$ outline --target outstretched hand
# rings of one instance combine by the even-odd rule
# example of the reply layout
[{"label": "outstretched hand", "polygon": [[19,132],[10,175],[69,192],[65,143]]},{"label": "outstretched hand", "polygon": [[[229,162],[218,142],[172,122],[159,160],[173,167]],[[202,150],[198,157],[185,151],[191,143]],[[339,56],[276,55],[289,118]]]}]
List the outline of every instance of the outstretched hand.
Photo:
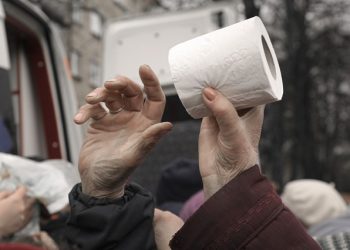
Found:
[{"label": "outstretched hand", "polygon": [[[139,68],[139,73],[144,86],[144,91],[133,81],[123,76],[119,76],[112,80],[105,82],[104,86],[96,89],[86,96],[86,104],[80,108],[74,119],[77,124],[82,124],[91,119],[92,121],[89,126],[85,140],[81,149],[79,161],[79,171],[81,176],[83,192],[94,197],[100,197],[116,198],[123,195],[125,184],[132,171],[136,168],[161,137],[172,129],[172,124],[168,122],[160,122],[164,111],[166,100],[158,80],[156,76],[149,66],[144,65]],[[105,107],[100,104],[104,103]],[[146,97],[144,100],[144,92]]]},{"label": "outstretched hand", "polygon": [[211,111],[213,116],[203,118],[199,138],[199,165],[203,183],[205,198],[207,199],[227,183],[239,174],[258,163],[258,146],[260,138],[264,114],[264,106],[259,106],[251,109],[240,117],[236,110],[230,102],[219,92],[211,88],[205,88],[202,94],[203,100],[206,105]]}]

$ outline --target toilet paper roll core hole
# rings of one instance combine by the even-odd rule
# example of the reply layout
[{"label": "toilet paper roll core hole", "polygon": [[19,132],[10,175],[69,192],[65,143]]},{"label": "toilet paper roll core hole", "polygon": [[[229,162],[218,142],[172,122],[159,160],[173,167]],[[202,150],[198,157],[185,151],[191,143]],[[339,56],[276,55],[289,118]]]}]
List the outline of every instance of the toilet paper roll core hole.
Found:
[{"label": "toilet paper roll core hole", "polygon": [[272,54],[271,54],[269,46],[268,46],[264,36],[261,36],[261,38],[263,46],[264,53],[269,67],[271,73],[274,79],[276,79],[276,68],[273,59]]}]

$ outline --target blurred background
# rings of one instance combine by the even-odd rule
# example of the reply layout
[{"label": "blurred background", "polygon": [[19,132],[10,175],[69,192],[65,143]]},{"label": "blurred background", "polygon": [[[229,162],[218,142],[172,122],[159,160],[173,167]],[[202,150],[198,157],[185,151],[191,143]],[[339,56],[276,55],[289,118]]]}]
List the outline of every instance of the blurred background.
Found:
[{"label": "blurred background", "polygon": [[[2,0],[5,15],[3,16],[9,57],[8,66],[0,78],[2,85],[7,82],[8,87],[1,86],[1,116],[7,132],[1,134],[2,151],[26,156],[44,158],[64,158],[75,163],[81,137],[76,138],[78,129],[71,124],[71,117],[79,105],[83,104],[85,95],[114,74],[126,74],[137,80],[137,66],[144,62],[155,68],[166,92],[168,101],[164,119],[175,123],[172,133],[160,143],[134,175],[134,179],[154,192],[162,169],[178,158],[198,159],[197,140],[200,122],[191,119],[183,108],[173,89],[166,63],[166,53],[170,45],[254,16],[260,16],[267,27],[280,63],[284,85],[284,96],[282,101],[267,106],[264,128],[260,149],[262,170],[280,186],[294,178],[312,178],[346,184],[350,170],[350,2],[346,0],[232,0],[228,1],[200,0],[20,0],[16,1]],[[20,125],[28,122],[32,117],[21,117],[21,96],[14,84],[20,82],[21,48],[30,60],[35,60],[35,45],[28,30],[24,28],[28,22],[24,15],[29,15],[39,23],[31,26],[43,26],[44,36],[38,31],[36,35],[43,48],[43,59],[47,45],[51,59],[47,62],[37,61],[35,65],[51,67],[54,75],[47,82],[56,89],[51,92],[54,102],[50,111],[49,100],[38,99],[31,112],[44,124]],[[44,78],[36,79],[37,71],[29,70],[32,75],[32,88],[45,91],[44,85],[35,85]],[[37,145],[38,150],[33,152],[33,140],[42,142]],[[48,116],[50,112],[56,113],[56,117]],[[29,133],[32,137],[25,139],[25,133]],[[59,55],[65,55],[59,60],[54,59]],[[42,39],[50,41],[43,46]],[[68,76],[66,80],[61,79],[64,74]],[[49,123],[49,118],[57,121]],[[56,133],[51,132],[56,125]],[[57,53],[59,46],[62,51]]]}]

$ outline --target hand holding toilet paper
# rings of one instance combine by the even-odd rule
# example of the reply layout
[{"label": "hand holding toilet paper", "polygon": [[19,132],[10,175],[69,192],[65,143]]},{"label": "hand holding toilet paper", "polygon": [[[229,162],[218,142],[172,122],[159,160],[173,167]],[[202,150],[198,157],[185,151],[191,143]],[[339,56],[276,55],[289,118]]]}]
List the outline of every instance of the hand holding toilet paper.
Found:
[{"label": "hand holding toilet paper", "polygon": [[283,93],[283,85],[279,65],[270,40],[264,25],[259,17],[255,17],[227,27],[226,27],[179,44],[170,49],[169,54],[169,59],[170,69],[177,93],[188,113],[194,118],[201,118],[206,116],[210,116],[210,112],[202,101],[202,90],[207,87],[211,87],[219,91],[226,96],[237,109],[249,108],[263,104],[281,100]]}]

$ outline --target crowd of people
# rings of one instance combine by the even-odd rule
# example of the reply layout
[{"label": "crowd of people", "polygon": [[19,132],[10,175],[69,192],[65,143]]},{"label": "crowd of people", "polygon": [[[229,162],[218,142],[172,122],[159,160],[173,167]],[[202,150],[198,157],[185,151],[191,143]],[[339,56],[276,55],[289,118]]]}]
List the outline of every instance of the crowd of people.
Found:
[{"label": "crowd of people", "polygon": [[[119,76],[109,81],[86,96],[86,102],[73,119],[78,125],[90,121],[86,136],[80,152],[79,167],[81,182],[75,185],[69,195],[70,213],[64,231],[64,243],[66,249],[125,249],[129,250],[154,249],[222,249],[321,249],[321,243],[327,235],[322,235],[318,238],[313,238],[306,228],[347,214],[347,207],[340,197],[329,195],[337,201],[329,204],[330,208],[321,216],[316,211],[324,199],[322,195],[313,199],[313,194],[303,195],[310,189],[303,187],[293,189],[289,185],[281,199],[268,179],[261,173],[258,149],[264,115],[264,106],[237,111],[222,93],[208,87],[202,91],[203,101],[213,116],[203,118],[199,136],[199,155],[198,164],[203,191],[195,195],[196,204],[186,216],[185,221],[173,213],[156,208],[154,197],[142,187],[127,180],[161,138],[171,131],[173,125],[168,122],[161,122],[166,100],[156,75],[148,65],[142,65],[139,71],[144,88],[124,76]],[[0,234],[3,240],[23,227],[29,221],[34,200],[26,195],[26,188],[20,188],[13,193],[5,192],[0,193]],[[33,239],[41,238],[41,246],[29,246],[23,243],[1,243],[0,249],[63,249],[45,235],[33,237]],[[300,213],[293,209],[302,203],[306,204],[311,199],[314,205],[308,211],[302,207]],[[346,249],[346,233],[350,225],[339,231],[329,233],[343,233],[344,244],[333,249]],[[317,218],[312,224],[300,217]],[[293,210],[291,211],[282,201],[283,200]],[[332,208],[339,206],[337,211]]]}]

